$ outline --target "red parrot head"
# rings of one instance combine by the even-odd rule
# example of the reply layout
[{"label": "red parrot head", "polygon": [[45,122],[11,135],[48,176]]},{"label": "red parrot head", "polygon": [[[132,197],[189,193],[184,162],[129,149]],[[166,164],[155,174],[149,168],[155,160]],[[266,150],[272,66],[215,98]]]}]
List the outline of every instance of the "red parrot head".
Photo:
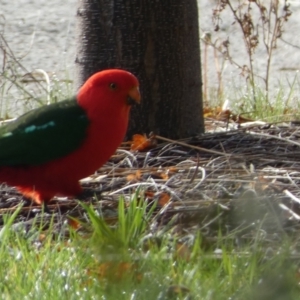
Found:
[{"label": "red parrot head", "polygon": [[[117,111],[121,111],[124,117],[128,118],[131,105],[135,103],[140,103],[141,98],[139,88],[139,83],[136,77],[132,74],[124,70],[116,69],[112,69],[99,72],[90,77],[80,89],[77,97],[79,105],[85,109],[91,118],[100,110],[105,111],[108,115],[113,114]],[[108,101],[102,101],[102,99],[111,99]],[[99,99],[101,101],[95,101],[95,99]]]}]

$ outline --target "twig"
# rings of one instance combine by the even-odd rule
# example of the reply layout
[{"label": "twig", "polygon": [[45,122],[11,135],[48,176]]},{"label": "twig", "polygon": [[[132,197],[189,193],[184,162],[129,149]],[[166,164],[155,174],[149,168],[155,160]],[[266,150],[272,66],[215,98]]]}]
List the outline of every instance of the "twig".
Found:
[{"label": "twig", "polygon": [[154,135],[152,136],[158,140],[161,140],[172,144],[176,144],[179,145],[193,149],[200,150],[198,151],[203,151],[209,153],[225,156],[229,156],[229,157],[233,155],[234,154],[229,154],[217,151],[204,148],[188,144],[183,142],[170,139],[158,135]]}]

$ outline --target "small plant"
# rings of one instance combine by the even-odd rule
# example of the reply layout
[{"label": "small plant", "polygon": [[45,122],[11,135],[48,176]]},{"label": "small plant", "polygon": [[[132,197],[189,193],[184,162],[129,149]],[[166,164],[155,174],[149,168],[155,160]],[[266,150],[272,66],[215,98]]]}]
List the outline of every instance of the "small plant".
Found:
[{"label": "small plant", "polygon": [[118,218],[115,224],[112,226],[107,223],[102,214],[101,210],[96,211],[90,207],[82,203],[82,206],[85,208],[93,226],[94,239],[98,245],[99,249],[103,247],[103,251],[108,248],[111,250],[115,248],[119,253],[123,248],[126,252],[130,248],[135,247],[142,237],[147,232],[155,206],[148,207],[147,202],[138,199],[138,192],[136,192],[128,204],[122,197],[119,201],[118,208]]},{"label": "small plant", "polygon": [[67,80],[63,81],[59,80],[56,76],[42,69],[37,69],[30,71],[23,66],[22,60],[26,55],[22,57],[17,57],[3,36],[0,31],[0,104],[0,121],[16,117],[16,116],[36,107],[67,98],[70,94],[70,81]]},{"label": "small plant", "polygon": [[[228,10],[232,15],[234,20],[232,24],[240,29],[243,40],[240,45],[244,44],[245,49],[248,59],[248,63],[240,64],[235,57],[232,56],[230,50],[230,39],[238,38],[229,36],[225,41],[217,38],[214,42],[210,39],[202,39],[206,44],[211,46],[220,53],[224,59],[235,65],[246,79],[251,88],[253,102],[252,107],[256,110],[257,92],[258,80],[263,80],[264,84],[265,98],[269,106],[271,106],[269,99],[269,92],[271,65],[271,61],[273,56],[273,52],[277,49],[277,42],[282,36],[284,32],[283,27],[292,14],[288,0],[281,1],[275,0],[262,1],[260,0],[253,0],[249,1],[239,0],[235,1],[231,0],[219,0],[213,12],[214,30],[219,32],[222,15]],[[255,63],[254,54],[258,47],[265,53],[266,57],[265,75],[257,74],[255,70]],[[218,81],[222,80],[222,76],[218,75]],[[223,85],[219,81],[219,86]],[[217,57],[216,52],[214,57]]]}]

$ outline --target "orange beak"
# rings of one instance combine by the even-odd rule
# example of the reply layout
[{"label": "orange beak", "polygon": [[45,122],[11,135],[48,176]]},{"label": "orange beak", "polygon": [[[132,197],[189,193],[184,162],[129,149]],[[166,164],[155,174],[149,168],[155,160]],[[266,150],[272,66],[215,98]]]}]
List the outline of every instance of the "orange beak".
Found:
[{"label": "orange beak", "polygon": [[141,100],[141,96],[140,93],[139,88],[140,87],[136,86],[132,88],[131,88],[128,94],[130,98],[130,99],[134,100],[135,103],[140,104]]}]

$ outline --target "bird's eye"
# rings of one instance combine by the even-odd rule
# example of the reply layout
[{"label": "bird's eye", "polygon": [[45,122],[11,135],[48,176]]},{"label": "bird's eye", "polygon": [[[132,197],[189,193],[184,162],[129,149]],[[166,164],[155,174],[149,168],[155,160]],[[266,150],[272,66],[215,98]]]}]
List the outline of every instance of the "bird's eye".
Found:
[{"label": "bird's eye", "polygon": [[117,84],[115,83],[111,83],[110,82],[109,87],[111,90],[116,90],[117,88]]}]

